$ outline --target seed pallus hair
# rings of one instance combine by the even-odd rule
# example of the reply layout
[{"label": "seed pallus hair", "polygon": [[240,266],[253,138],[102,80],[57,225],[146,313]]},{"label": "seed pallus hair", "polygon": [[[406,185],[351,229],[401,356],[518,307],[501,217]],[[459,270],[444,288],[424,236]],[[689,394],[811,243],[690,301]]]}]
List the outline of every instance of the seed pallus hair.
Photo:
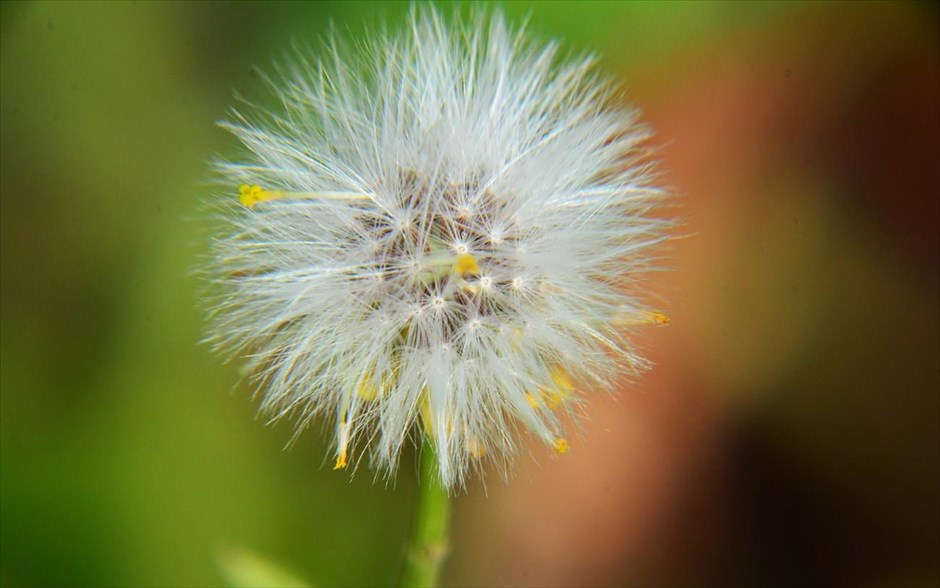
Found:
[{"label": "seed pallus hair", "polygon": [[646,305],[639,276],[655,268],[654,245],[664,240],[670,223],[653,215],[669,194],[652,185],[653,167],[645,162],[647,129],[637,124],[635,112],[619,105],[614,87],[593,70],[591,59],[558,60],[556,45],[531,43],[524,30],[510,30],[500,14],[479,14],[462,25],[445,20],[432,7],[413,10],[408,28],[397,35],[379,35],[355,50],[330,37],[318,62],[299,57],[271,84],[282,106],[276,113],[250,106],[223,123],[248,149],[244,159],[218,165],[225,187],[227,235],[215,242],[213,272],[220,287],[210,339],[224,350],[247,357],[262,395],[261,409],[277,418],[294,414],[301,428],[320,415],[336,420],[336,468],[344,468],[365,450],[381,470],[394,472],[402,446],[416,430],[429,437],[437,450],[441,479],[449,488],[463,483],[470,468],[488,458],[507,464],[526,429],[562,455],[569,449],[560,418],[580,405],[584,389],[609,388],[616,377],[648,368],[626,336],[637,327],[668,322]]}]

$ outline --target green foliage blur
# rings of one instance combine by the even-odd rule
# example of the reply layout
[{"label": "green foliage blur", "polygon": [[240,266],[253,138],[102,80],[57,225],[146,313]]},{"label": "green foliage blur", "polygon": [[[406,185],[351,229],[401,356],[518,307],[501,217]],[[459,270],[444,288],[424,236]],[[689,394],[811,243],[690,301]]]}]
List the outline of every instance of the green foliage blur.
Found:
[{"label": "green foliage blur", "polygon": [[[297,41],[313,46],[332,23],[359,36],[374,22],[399,26],[409,4],[376,2],[127,2],[6,2],[0,6],[0,126],[0,222],[2,226],[2,327],[0,347],[0,586],[199,586],[309,583],[314,586],[384,586],[396,583],[414,492],[414,459],[406,455],[396,480],[376,479],[366,466],[351,473],[331,471],[327,433],[313,427],[286,451],[292,424],[264,425],[234,362],[226,363],[199,343],[205,319],[195,271],[208,253],[208,161],[236,145],[215,123],[234,102],[233,92],[263,96],[259,77]],[[791,341],[797,351],[780,376],[750,379],[746,369],[691,372],[676,396],[714,389],[722,417],[713,421],[715,455],[733,455],[707,464],[737,472],[730,439],[771,415],[788,424],[768,426],[767,435],[820,460],[793,458],[813,473],[831,470],[862,454],[874,470],[910,456],[912,464],[872,478],[875,484],[901,487],[884,502],[886,526],[845,526],[897,538],[914,556],[890,561],[861,579],[877,584],[936,585],[937,512],[929,506],[937,496],[937,332],[936,220],[884,215],[879,203],[853,203],[844,210],[873,211],[862,234],[880,235],[855,265],[827,264],[825,247],[843,247],[848,225],[825,225],[820,241],[771,243],[765,258],[762,226],[728,224],[724,233],[753,245],[754,257],[724,265],[725,274],[680,286],[679,299],[714,290],[721,304],[734,304],[724,316],[705,302],[679,305],[672,336],[682,339],[682,309],[733,318],[716,326],[701,322],[699,356],[714,365],[731,365],[721,349],[761,350],[773,358]],[[918,30],[937,16],[931,6],[845,8],[828,20],[800,4],[516,2],[503,6],[512,20],[526,19],[535,34],[599,55],[602,67],[626,79],[630,95],[662,121],[711,98],[683,91],[680,65],[700,48],[715,55],[715,76],[726,74],[723,50],[749,31],[805,30],[803,23],[829,22],[825,35],[839,37],[839,19],[860,19],[881,9],[889,18],[870,20]],[[772,573],[806,564],[808,577],[861,580],[825,572],[852,568],[852,550],[803,563],[774,555],[791,544],[777,541],[776,518],[759,509],[731,515],[728,524],[767,549],[748,552],[752,566],[704,565],[665,543],[654,548],[664,559],[692,571],[674,576],[667,565],[639,577],[614,565],[602,576],[558,576],[557,585],[671,583],[701,585],[756,581],[765,562]],[[772,288],[758,281],[722,297],[723,279],[753,270],[758,279],[793,279],[784,286],[818,294],[837,284],[863,284],[853,311],[797,338],[795,321],[774,322],[787,300],[756,297]],[[469,524],[468,514],[491,509],[481,486],[458,499],[457,546],[449,582],[464,585],[527,584],[526,577],[486,567],[484,543],[515,549]],[[787,173],[793,184],[752,184],[762,194],[797,190],[807,197],[787,211],[843,206],[853,192],[827,191],[828,168],[811,170],[813,188]],[[858,70],[892,59],[896,37],[875,35],[858,42],[888,47],[883,52],[845,43],[846,50],[875,57]],[[863,493],[861,478],[837,477],[835,484],[801,487],[803,492]],[[875,377],[851,380],[857,392],[826,398],[825,392],[866,363]],[[753,148],[784,154],[794,137],[783,127]],[[681,168],[685,128],[665,126],[661,141],[677,150],[675,168]],[[695,366],[686,356],[670,364],[672,340],[652,340],[660,365]],[[910,231],[928,236],[897,254],[892,235]],[[682,180],[712,173],[703,168],[672,177],[691,201],[697,192]],[[899,424],[878,420],[879,398],[891,398]],[[920,210],[935,214],[937,193],[918,193]],[[753,456],[742,462],[778,473],[778,462]],[[770,332],[732,329],[739,316],[745,325],[784,325]],[[774,475],[756,480],[731,474],[731,484],[776,484]],[[883,340],[900,341],[897,355],[874,353]],[[689,121],[707,121],[715,104],[706,102]],[[849,443],[827,454],[833,431]],[[495,475],[487,490],[498,500],[504,487]],[[895,166],[938,166],[931,157]],[[689,210],[725,210],[720,200]],[[758,55],[737,55],[743,72]],[[773,42],[785,46],[790,34],[772,33]],[[869,274],[869,262],[894,270]],[[793,389],[813,390],[813,396],[787,395]],[[914,515],[895,504],[912,499]],[[888,327],[858,330],[859,321]],[[906,207],[903,193],[892,206]]]}]

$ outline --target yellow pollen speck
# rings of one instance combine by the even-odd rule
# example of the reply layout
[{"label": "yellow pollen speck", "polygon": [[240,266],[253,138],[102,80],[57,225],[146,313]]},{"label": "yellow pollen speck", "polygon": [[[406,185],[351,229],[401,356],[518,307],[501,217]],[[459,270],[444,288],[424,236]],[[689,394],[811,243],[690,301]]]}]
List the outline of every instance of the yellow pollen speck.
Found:
[{"label": "yellow pollen speck", "polygon": [[648,314],[650,321],[655,324],[664,326],[670,324],[670,318],[666,314],[659,312],[649,312]]},{"label": "yellow pollen speck", "polygon": [[476,275],[479,273],[479,268],[475,259],[471,254],[463,254],[458,257],[453,269],[454,273],[462,276],[467,274]]},{"label": "yellow pollen speck", "polygon": [[551,410],[555,409],[562,404],[564,398],[560,393],[548,391],[543,389],[544,390],[540,390],[542,398],[544,399],[547,407]]},{"label": "yellow pollen speck", "polygon": [[671,320],[666,314],[656,311],[628,311],[614,318],[613,322],[617,325],[626,327],[645,326],[665,326],[670,324]]},{"label": "yellow pollen speck", "polygon": [[541,398],[544,402],[548,409],[553,410],[557,408],[564,402],[569,399],[574,391],[574,387],[566,371],[556,365],[550,368],[549,374],[554,385],[553,389],[540,388],[539,393]]},{"label": "yellow pollen speck", "polygon": [[530,393],[529,392],[525,392],[525,397],[529,405],[533,408],[538,408],[538,402],[534,396]]},{"label": "yellow pollen speck", "polygon": [[567,373],[561,367],[551,367],[550,374],[552,380],[558,388],[569,393],[575,389],[574,388]]},{"label": "yellow pollen speck", "polygon": [[335,470],[344,469],[347,465],[346,454],[344,449],[337,458],[333,469]]},{"label": "yellow pollen speck", "polygon": [[349,440],[350,422],[344,412],[343,420],[339,428],[339,449],[336,461],[333,469],[335,470],[344,469],[347,465],[347,453]]},{"label": "yellow pollen speck", "polygon": [[283,194],[279,191],[275,191],[265,190],[258,185],[245,185],[239,186],[239,200],[242,205],[248,208],[253,208],[256,203],[274,200],[281,198]]},{"label": "yellow pollen speck", "polygon": [[559,455],[563,455],[567,453],[570,447],[569,443],[566,439],[562,438],[556,438],[552,446],[555,453]]}]

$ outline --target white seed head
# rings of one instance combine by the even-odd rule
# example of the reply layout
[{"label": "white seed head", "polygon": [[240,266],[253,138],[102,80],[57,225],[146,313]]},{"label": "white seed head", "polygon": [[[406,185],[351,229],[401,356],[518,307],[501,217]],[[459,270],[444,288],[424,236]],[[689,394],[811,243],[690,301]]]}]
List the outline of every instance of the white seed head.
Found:
[{"label": "white seed head", "polygon": [[[301,428],[322,414],[336,425],[336,467],[366,452],[381,471],[394,472],[402,446],[419,430],[435,444],[443,483],[457,487],[483,458],[508,463],[526,429],[561,454],[568,450],[560,418],[580,405],[580,389],[608,389],[619,375],[647,367],[625,336],[632,326],[664,322],[663,315],[648,312],[637,292],[640,274],[654,268],[653,246],[664,239],[669,223],[651,215],[666,195],[651,184],[652,168],[644,161],[647,130],[636,123],[636,113],[618,104],[614,87],[594,70],[591,59],[559,60],[555,44],[533,44],[522,30],[509,29],[500,14],[480,14],[463,25],[451,23],[432,9],[415,9],[404,33],[380,35],[354,48],[332,36],[316,60],[299,56],[269,82],[282,106],[272,111],[246,105],[222,124],[247,147],[244,159],[218,164],[227,191],[223,205],[226,234],[215,242],[212,272],[219,287],[210,339],[221,348],[247,357],[262,395],[262,409],[275,417],[295,415]],[[231,193],[241,184],[241,202]]]}]

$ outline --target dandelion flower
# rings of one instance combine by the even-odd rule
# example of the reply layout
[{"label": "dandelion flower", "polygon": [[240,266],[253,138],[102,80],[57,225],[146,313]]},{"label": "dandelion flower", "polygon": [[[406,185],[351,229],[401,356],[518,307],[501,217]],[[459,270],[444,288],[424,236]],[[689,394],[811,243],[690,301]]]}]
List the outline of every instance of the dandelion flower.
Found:
[{"label": "dandelion flower", "polygon": [[247,357],[266,411],[275,418],[293,415],[301,428],[319,417],[335,425],[335,466],[342,469],[365,453],[381,471],[394,472],[402,448],[417,431],[434,443],[442,484],[453,489],[485,458],[508,464],[526,430],[562,455],[569,450],[563,427],[582,402],[584,389],[608,389],[620,375],[642,371],[647,365],[628,338],[637,326],[665,321],[644,304],[638,275],[655,267],[654,245],[663,240],[669,223],[653,215],[666,194],[654,185],[643,145],[649,134],[589,58],[560,59],[556,45],[532,42],[524,30],[509,28],[500,14],[480,14],[463,25],[450,22],[432,9],[417,9],[403,33],[377,35],[364,45],[347,45],[332,35],[317,60],[298,55],[267,82],[281,105],[272,111],[246,104],[222,124],[246,147],[244,157],[217,166],[227,190],[223,214],[226,234],[215,242],[213,272],[221,293],[215,303],[211,339],[221,348]]}]

